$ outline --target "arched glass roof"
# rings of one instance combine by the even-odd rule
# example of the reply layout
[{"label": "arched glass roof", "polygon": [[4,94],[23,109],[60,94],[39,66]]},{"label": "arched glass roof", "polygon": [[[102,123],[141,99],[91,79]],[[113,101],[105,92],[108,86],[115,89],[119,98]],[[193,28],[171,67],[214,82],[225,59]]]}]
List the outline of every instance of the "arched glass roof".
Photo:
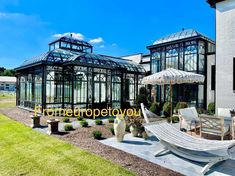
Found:
[{"label": "arched glass roof", "polygon": [[42,64],[51,64],[72,65],[79,65],[96,67],[100,67],[114,69],[124,69],[130,72],[139,72],[143,73],[145,72],[144,67],[132,61],[120,58],[102,55],[90,53],[80,53],[67,50],[60,49],[56,49],[42,54],[29,60],[27,60],[18,68],[15,69],[18,70]]}]

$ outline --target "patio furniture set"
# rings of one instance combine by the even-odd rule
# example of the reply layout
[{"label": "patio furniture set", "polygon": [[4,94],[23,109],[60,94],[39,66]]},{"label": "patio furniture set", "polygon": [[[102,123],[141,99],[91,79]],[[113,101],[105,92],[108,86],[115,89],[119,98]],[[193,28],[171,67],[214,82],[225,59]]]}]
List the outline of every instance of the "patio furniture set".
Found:
[{"label": "patio furniture set", "polygon": [[222,108],[218,108],[218,113],[219,114],[211,116],[213,115],[202,114],[198,115],[198,114],[195,107],[181,109],[179,109],[180,129],[182,129],[191,130],[189,131],[195,130],[195,134],[196,133],[198,129],[200,132],[200,136],[202,136],[202,134],[208,134],[213,135],[220,136],[223,141],[224,137],[230,135],[233,140],[234,138],[234,133],[235,117],[231,117],[230,109]]},{"label": "patio furniture set", "polygon": [[[207,163],[200,172],[203,175],[207,173],[210,169],[213,166],[221,161],[224,161],[228,159],[235,159],[235,140],[228,140],[224,141],[216,140],[210,140],[196,137],[189,134],[181,131],[171,124],[164,122],[159,122],[149,123],[149,117],[146,112],[148,112],[147,107],[146,109],[142,103],[141,108],[146,123],[144,126],[146,130],[156,136],[163,147],[160,151],[158,151],[153,155],[157,156],[165,154],[171,152],[177,155],[190,160],[205,163]],[[226,117],[222,118],[216,117],[211,117],[212,120],[210,121],[208,116],[200,116],[199,118],[194,108],[188,108],[184,109],[181,109],[179,113],[180,115],[180,123],[181,127],[188,127],[192,129],[200,129],[200,134],[204,133],[211,134],[219,134],[222,140],[227,133],[225,125],[227,129],[227,122],[221,122],[229,119]],[[217,112],[224,113],[230,110],[221,109]],[[233,124],[233,119],[229,121]],[[202,123],[198,123],[201,119]]]}]

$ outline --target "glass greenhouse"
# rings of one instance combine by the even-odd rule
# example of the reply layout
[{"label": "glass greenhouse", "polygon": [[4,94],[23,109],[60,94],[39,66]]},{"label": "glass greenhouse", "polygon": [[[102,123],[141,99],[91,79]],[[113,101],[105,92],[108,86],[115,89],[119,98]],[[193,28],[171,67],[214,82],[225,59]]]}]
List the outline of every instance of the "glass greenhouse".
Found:
[{"label": "glass greenhouse", "polygon": [[62,37],[49,44],[49,51],[31,59],[25,61],[20,67],[16,68],[17,74],[17,106],[20,106],[32,109],[36,106],[40,105],[43,109],[48,108],[105,108],[103,107],[121,108],[127,105],[127,104],[134,105],[138,94],[138,90],[141,85],[141,81],[145,74],[145,71],[142,66],[131,61],[120,58],[96,54],[92,52],[92,47],[89,43],[75,39],[71,37]]},{"label": "glass greenhouse", "polygon": [[[207,78],[207,59],[209,55],[215,54],[215,43],[211,40],[195,30],[190,29],[188,30],[183,30],[179,32],[168,35],[159,39],[155,41],[153,45],[147,47],[149,48],[151,55],[151,73],[155,73],[168,68],[173,68],[186,71],[191,72],[202,74]],[[190,84],[174,85],[173,92],[173,101],[176,103],[180,101],[188,102],[191,106],[204,107],[206,106],[206,92],[207,84],[206,80],[204,84]],[[164,102],[170,100],[169,91],[170,91],[169,86],[156,86],[156,96],[158,102]]]}]

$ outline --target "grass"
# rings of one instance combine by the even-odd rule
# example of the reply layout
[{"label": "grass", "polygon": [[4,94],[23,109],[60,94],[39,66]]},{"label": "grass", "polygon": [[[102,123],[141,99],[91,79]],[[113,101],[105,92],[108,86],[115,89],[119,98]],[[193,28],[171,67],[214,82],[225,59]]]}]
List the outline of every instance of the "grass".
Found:
[{"label": "grass", "polygon": [[15,107],[16,105],[16,103],[14,102],[9,101],[11,102],[1,102],[0,100],[0,108],[6,108]]},{"label": "grass", "polygon": [[0,160],[0,175],[51,175],[49,176],[58,175],[73,175],[86,176],[93,175],[102,176],[106,175],[119,176],[134,175],[134,174],[121,167],[106,160],[96,155],[90,153],[58,139],[54,137],[45,135],[35,131],[30,128],[12,120],[5,116],[0,114],[0,151],[1,155]]},{"label": "grass", "polygon": [[16,97],[16,95],[12,93],[0,93],[0,100],[3,99],[15,99]]},{"label": "grass", "polygon": [[0,93],[0,108],[4,108],[15,107],[16,105],[16,98],[15,94],[5,93]]}]

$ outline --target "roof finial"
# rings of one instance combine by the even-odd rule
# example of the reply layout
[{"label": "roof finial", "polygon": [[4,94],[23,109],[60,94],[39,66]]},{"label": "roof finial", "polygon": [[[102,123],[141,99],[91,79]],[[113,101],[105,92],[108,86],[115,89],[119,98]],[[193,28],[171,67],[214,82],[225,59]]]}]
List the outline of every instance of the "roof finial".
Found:
[{"label": "roof finial", "polygon": [[182,32],[183,31],[186,29],[182,28]]}]

